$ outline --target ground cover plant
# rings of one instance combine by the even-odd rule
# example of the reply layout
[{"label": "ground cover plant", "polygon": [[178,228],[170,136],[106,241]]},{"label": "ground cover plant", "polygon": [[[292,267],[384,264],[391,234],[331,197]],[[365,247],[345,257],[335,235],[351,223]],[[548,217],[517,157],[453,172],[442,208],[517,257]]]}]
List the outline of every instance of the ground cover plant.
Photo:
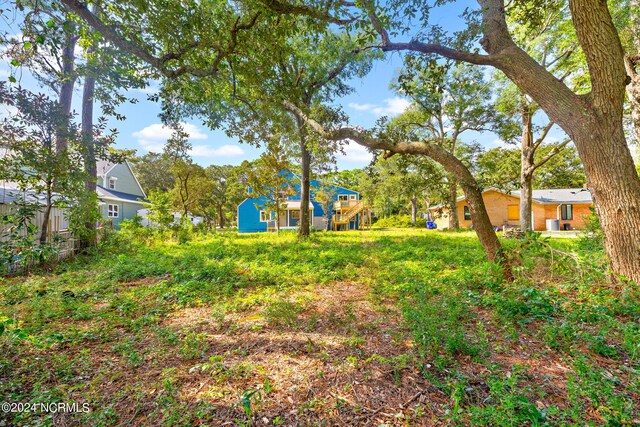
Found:
[{"label": "ground cover plant", "polygon": [[0,400],[10,402],[88,402],[89,411],[74,413],[0,413],[3,425],[151,425],[155,426],[226,425],[398,425],[479,425],[502,426],[637,425],[640,421],[640,292],[637,285],[611,282],[603,267],[601,250],[572,239],[544,239],[533,233],[526,240],[504,239],[517,273],[514,283],[502,282],[498,266],[488,263],[473,232],[451,233],[419,229],[389,229],[357,232],[316,233],[300,242],[293,233],[239,235],[233,232],[193,236],[189,242],[144,240],[122,234],[106,240],[95,254],[63,263],[53,272],[0,280]]}]

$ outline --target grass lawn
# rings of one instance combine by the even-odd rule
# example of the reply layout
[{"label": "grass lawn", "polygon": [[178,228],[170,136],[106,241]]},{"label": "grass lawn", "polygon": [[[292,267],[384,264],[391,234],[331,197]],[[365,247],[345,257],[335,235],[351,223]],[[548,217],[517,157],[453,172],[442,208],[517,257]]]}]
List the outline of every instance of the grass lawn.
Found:
[{"label": "grass lawn", "polygon": [[241,235],[231,232],[196,237],[188,243],[142,244],[116,238],[102,246],[97,254],[64,263],[53,272],[0,280],[0,401],[88,403],[87,413],[42,412],[0,413],[0,425],[157,426],[225,425],[344,426],[478,425],[497,426],[554,425],[640,425],[640,292],[635,285],[610,284],[601,266],[602,254],[578,249],[579,239],[504,241],[515,262],[516,282],[502,283],[496,267],[486,262],[474,233],[447,233],[423,230],[380,230],[376,231],[318,233],[300,244],[291,233]]}]

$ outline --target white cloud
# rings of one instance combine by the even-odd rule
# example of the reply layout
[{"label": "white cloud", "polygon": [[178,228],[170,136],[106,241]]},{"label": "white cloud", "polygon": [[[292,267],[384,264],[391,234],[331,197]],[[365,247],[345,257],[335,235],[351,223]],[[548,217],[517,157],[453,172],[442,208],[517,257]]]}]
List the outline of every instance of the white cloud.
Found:
[{"label": "white cloud", "polygon": [[1,105],[0,108],[0,119],[9,118],[16,115],[18,113],[18,109],[16,107],[7,105]]},{"label": "white cloud", "polygon": [[404,112],[409,107],[410,103],[407,99],[395,96],[397,97],[383,99],[383,105],[369,104],[349,103],[348,106],[357,111],[368,111],[379,117],[382,116],[389,116],[391,117],[396,116]]},{"label": "white cloud", "polygon": [[348,106],[353,109],[359,111],[367,111],[372,110],[377,107],[376,106],[375,104],[363,104],[353,103],[349,103]]},{"label": "white cloud", "polygon": [[[208,139],[208,135],[201,130],[198,126],[188,123],[181,123],[185,132],[189,135],[189,141],[192,142],[192,148],[189,154],[195,157],[213,158],[228,157],[238,157],[245,154],[244,150],[238,145],[227,144],[219,147],[213,147],[202,144],[193,144],[194,140],[204,140]],[[137,139],[139,144],[144,150],[158,152],[162,152],[166,141],[173,135],[173,129],[158,123],[148,126],[131,134]]]},{"label": "white cloud", "polygon": [[140,88],[134,89],[137,91],[147,95],[153,95],[157,94],[160,90],[159,86],[154,84],[150,84],[150,85]]},{"label": "white cloud", "polygon": [[209,157],[213,158],[224,157],[239,157],[244,155],[245,153],[241,147],[237,145],[226,144],[216,148],[203,145],[195,145],[191,151],[190,154],[195,157]]},{"label": "white cloud", "polygon": [[142,88],[137,88],[133,90],[142,93],[146,95],[152,95],[157,94],[160,90],[160,81],[153,79],[148,79],[147,72],[145,71],[138,71],[137,76],[141,78],[146,80],[146,86]]},{"label": "white cloud", "polygon": [[364,147],[352,141],[348,141],[348,143],[344,147],[345,155],[338,154],[338,158],[341,158],[341,160],[350,163],[362,163],[363,166],[369,164],[373,158],[373,155]]},{"label": "white cloud", "polygon": [[[142,148],[148,151],[161,152],[167,140],[172,136],[173,132],[171,128],[157,122],[131,134],[135,137]],[[201,128],[189,123],[181,123],[185,132],[189,135],[189,140],[201,140],[206,139],[209,137],[199,129]]]},{"label": "white cloud", "polygon": [[504,147],[506,143],[501,139],[499,138],[497,138],[487,143],[488,148],[503,147]]}]

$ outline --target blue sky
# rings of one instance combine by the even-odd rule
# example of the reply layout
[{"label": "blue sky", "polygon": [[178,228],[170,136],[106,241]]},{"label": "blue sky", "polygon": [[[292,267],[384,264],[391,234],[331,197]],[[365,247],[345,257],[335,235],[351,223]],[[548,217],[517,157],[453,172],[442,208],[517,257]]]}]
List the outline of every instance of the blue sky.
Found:
[{"label": "blue sky", "polygon": [[[370,73],[364,78],[350,81],[356,92],[337,101],[349,116],[351,124],[370,128],[378,118],[385,115],[391,117],[399,114],[409,105],[409,101],[399,96],[389,89],[389,85],[402,65],[402,56],[397,53],[391,53],[375,63]],[[149,151],[160,151],[164,143],[171,134],[170,130],[163,127],[158,116],[161,106],[147,100],[147,95],[155,90],[153,84],[143,90],[133,90],[125,95],[139,99],[137,104],[125,104],[120,107],[119,112],[128,118],[124,121],[111,120],[109,127],[119,129],[116,148],[132,148],[143,154]],[[196,162],[204,166],[211,164],[238,164],[245,160],[252,160],[260,155],[261,150],[246,144],[241,144],[235,139],[227,137],[224,131],[208,129],[195,119],[184,124],[186,130],[189,134],[193,149],[191,154]],[[458,16],[466,6],[475,3],[465,0],[436,11],[432,15],[432,22],[450,31],[458,30],[464,25]],[[366,149],[354,143],[345,146],[346,155],[338,155],[338,169],[351,169],[365,166],[371,161],[371,156]],[[467,134],[462,138],[469,142],[474,139],[489,148],[500,144],[494,134]],[[33,79],[26,70],[12,70],[24,87],[34,90],[36,85]],[[6,62],[0,62],[0,79],[5,79],[9,76],[10,68]],[[81,97],[81,89],[79,85],[74,95],[74,107],[79,111],[79,101]],[[4,21],[0,26],[0,31],[8,30],[10,34],[16,34],[19,30],[8,27]]]}]

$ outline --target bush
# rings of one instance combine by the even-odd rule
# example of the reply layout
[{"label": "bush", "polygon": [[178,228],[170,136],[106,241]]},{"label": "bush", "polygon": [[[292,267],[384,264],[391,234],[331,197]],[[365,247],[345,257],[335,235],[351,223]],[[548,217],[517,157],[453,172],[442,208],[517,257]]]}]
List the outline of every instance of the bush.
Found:
[{"label": "bush", "polygon": [[421,219],[417,220],[415,225],[412,223],[410,215],[391,215],[391,216],[379,219],[373,224],[377,227],[384,228],[407,228],[420,226],[424,226],[424,221]]},{"label": "bush", "polygon": [[592,206],[590,209],[590,214],[585,216],[585,228],[579,239],[579,247],[584,250],[595,251],[600,251],[604,250],[604,234],[594,209]]},{"label": "bush", "polygon": [[185,244],[193,240],[194,234],[193,227],[189,224],[184,225],[179,225],[175,226],[174,231],[179,244]]}]

